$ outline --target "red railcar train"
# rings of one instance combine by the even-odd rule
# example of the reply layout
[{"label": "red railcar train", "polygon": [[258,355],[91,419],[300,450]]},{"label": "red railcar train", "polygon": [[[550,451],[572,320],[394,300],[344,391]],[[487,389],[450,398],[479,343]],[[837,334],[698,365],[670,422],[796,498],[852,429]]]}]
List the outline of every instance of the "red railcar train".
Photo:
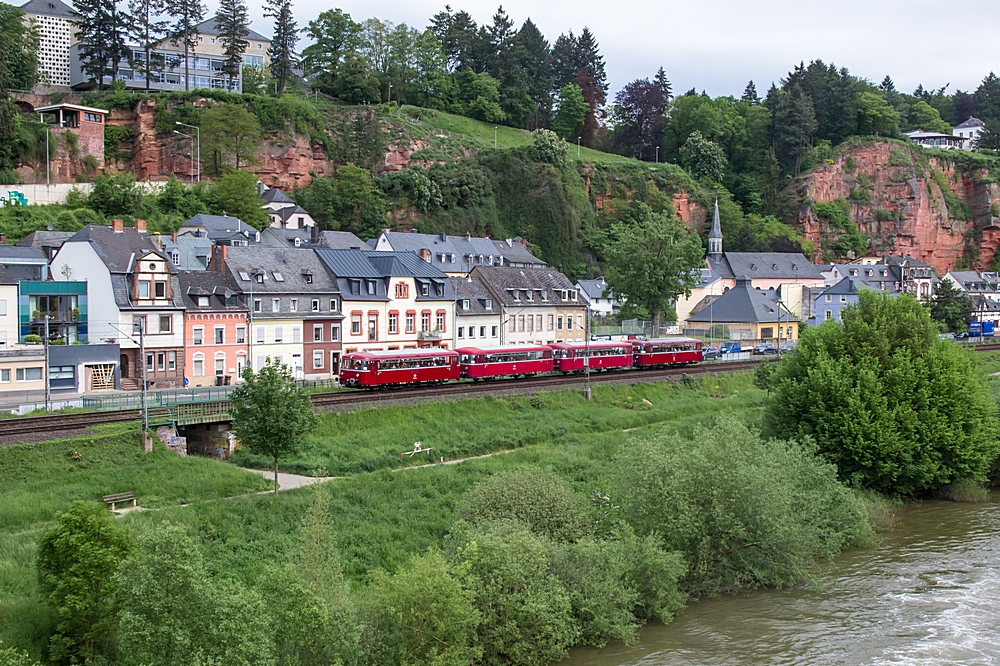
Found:
[{"label": "red railcar train", "polygon": [[633,341],[635,367],[641,368],[648,367],[694,363],[703,361],[702,342],[696,339],[682,338],[664,338],[638,341]]},{"label": "red railcar train", "polygon": [[502,377],[527,376],[553,371],[553,351],[549,345],[520,345],[469,347],[455,350],[459,355],[460,377],[478,380]]},{"label": "red railcar train", "polygon": [[606,370],[630,367],[634,366],[634,356],[633,343],[622,341],[593,341],[588,345],[584,343],[556,343],[549,345],[553,351],[554,370],[567,374],[573,372],[579,373],[585,371],[587,355],[589,349],[589,365],[591,370]]},{"label": "red railcar train", "polygon": [[431,349],[419,349],[360,352],[344,355],[341,367],[341,383],[346,386],[365,388],[370,388],[393,385],[440,383],[459,379],[458,353],[442,348]]}]

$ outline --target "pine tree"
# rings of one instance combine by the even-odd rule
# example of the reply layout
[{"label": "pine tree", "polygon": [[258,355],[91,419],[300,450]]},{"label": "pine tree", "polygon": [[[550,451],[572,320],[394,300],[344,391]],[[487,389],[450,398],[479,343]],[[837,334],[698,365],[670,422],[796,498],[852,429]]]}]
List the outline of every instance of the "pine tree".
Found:
[{"label": "pine tree", "polygon": [[244,0],[220,0],[216,21],[225,58],[223,67],[223,71],[228,78],[228,88],[231,92],[234,88],[233,82],[240,74],[244,53],[250,44],[246,38],[249,33],[250,20],[248,10]]},{"label": "pine tree", "polygon": [[976,108],[980,118],[984,120],[1000,120],[1000,79],[992,71],[983,80],[973,95],[976,104]]},{"label": "pine tree", "polygon": [[118,13],[116,0],[77,0],[76,10],[80,17],[76,36],[80,43],[79,50],[82,71],[97,80],[99,89],[103,90],[105,76],[111,75],[112,81],[116,80],[120,62],[130,58],[130,52],[126,45],[127,22],[128,16]]},{"label": "pine tree", "polygon": [[292,75],[294,51],[298,38],[298,32],[292,12],[291,0],[268,0],[264,16],[275,19],[272,41],[270,48],[271,70],[276,83],[278,96],[282,95]]},{"label": "pine tree", "polygon": [[887,74],[883,79],[879,86],[878,86],[881,91],[888,93],[896,93],[896,88],[894,83],[890,76]]},{"label": "pine tree", "polygon": [[524,73],[529,95],[533,102],[534,108],[526,129],[534,130],[547,126],[551,114],[553,102],[552,91],[553,87],[551,55],[548,42],[533,22],[528,18],[518,32],[514,42],[514,49],[517,69]]},{"label": "pine tree", "polygon": [[756,105],[760,104],[760,99],[758,95],[754,81],[752,79],[747,85],[741,98],[743,101],[747,101],[752,105]]},{"label": "pine tree", "polygon": [[554,84],[554,88],[560,90],[577,76],[579,70],[575,59],[576,51],[576,39],[571,30],[568,35],[562,33],[553,45],[551,53]]},{"label": "pine tree", "polygon": [[190,59],[189,55],[195,51],[197,44],[197,27],[204,18],[205,10],[202,0],[167,0],[167,12],[173,16],[174,21],[170,28],[171,43],[175,46],[183,46],[184,54],[185,90],[190,90]]},{"label": "pine tree", "polygon": [[608,85],[604,59],[599,50],[599,45],[593,35],[586,26],[578,38],[576,46],[576,60],[579,66],[579,70],[588,76],[592,77],[596,88],[600,90],[599,105],[603,105],[606,101],[606,96],[608,89]]},{"label": "pine tree", "polygon": [[141,70],[144,75],[146,92],[150,90],[151,76],[152,72],[161,68],[163,64],[163,58],[152,50],[167,34],[169,22],[160,17],[165,8],[164,0],[129,0],[129,12],[131,20],[129,26],[129,36],[143,49],[144,57],[142,61],[136,68]]},{"label": "pine tree", "polygon": [[654,82],[659,89],[663,97],[663,106],[660,113],[666,112],[666,106],[673,97],[672,92],[672,85],[667,76],[663,67],[660,66],[654,78]]}]

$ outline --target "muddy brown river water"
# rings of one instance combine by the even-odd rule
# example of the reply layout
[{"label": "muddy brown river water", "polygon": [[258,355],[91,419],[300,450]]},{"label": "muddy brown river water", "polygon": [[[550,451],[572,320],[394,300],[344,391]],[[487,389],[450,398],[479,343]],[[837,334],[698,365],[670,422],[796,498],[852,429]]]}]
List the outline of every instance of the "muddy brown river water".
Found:
[{"label": "muddy brown river water", "polygon": [[1000,495],[994,494],[991,503],[971,504],[931,501],[905,507],[898,525],[875,548],[849,552],[839,557],[818,586],[758,592],[745,597],[713,599],[690,604],[672,624],[645,627],[635,645],[613,644],[602,650],[577,649],[558,666],[804,664],[853,664],[1000,665]]}]

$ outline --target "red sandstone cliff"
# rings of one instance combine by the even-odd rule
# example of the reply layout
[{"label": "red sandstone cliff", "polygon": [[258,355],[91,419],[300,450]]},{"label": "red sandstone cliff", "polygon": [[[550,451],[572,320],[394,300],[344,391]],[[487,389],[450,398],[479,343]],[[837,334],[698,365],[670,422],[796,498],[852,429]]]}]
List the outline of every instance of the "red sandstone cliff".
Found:
[{"label": "red sandstone cliff", "polygon": [[869,239],[869,252],[873,254],[890,253],[913,257],[929,264],[940,274],[959,265],[989,267],[1000,242],[1000,218],[997,214],[1000,200],[1000,185],[988,182],[981,171],[964,172],[949,159],[923,158],[918,149],[886,141],[844,148],[836,159],[801,177],[793,185],[801,203],[796,220],[806,239],[813,242],[817,249],[815,261],[824,261],[823,243],[836,239],[839,232],[812,211],[811,203],[841,199],[850,202],[850,218]]}]

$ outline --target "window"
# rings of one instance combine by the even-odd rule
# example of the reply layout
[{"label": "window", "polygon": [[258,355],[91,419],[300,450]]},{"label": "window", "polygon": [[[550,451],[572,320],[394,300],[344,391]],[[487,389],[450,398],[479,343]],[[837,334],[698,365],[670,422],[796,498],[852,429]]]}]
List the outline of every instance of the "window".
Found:
[{"label": "window", "polygon": [[471,339],[476,337],[476,327],[474,326],[470,326],[468,327],[469,333],[469,338]]},{"label": "window", "polygon": [[265,326],[256,326],[256,344],[265,344]]},{"label": "window", "polygon": [[20,368],[16,369],[16,381],[42,381],[42,367],[30,367],[28,368]]},{"label": "window", "polygon": [[209,306],[209,296],[198,296],[198,306],[203,308]]},{"label": "window", "polygon": [[159,318],[159,333],[170,333],[172,329],[172,315],[161,315]]},{"label": "window", "polygon": [[351,317],[351,335],[361,335],[361,314],[353,314]]},{"label": "window", "polygon": [[492,300],[490,299],[485,299],[484,306],[486,310],[492,310]]},{"label": "window", "polygon": [[314,312],[319,312],[320,310],[320,300],[318,299],[312,299],[311,304],[311,311]]},{"label": "window", "polygon": [[368,340],[373,342],[378,340],[377,331],[377,314],[369,314],[368,319]]},{"label": "window", "polygon": [[101,114],[98,114],[90,112],[84,112],[84,120],[87,121],[100,123],[102,118]]},{"label": "window", "polygon": [[256,282],[262,284],[264,281],[264,277],[265,277],[263,273],[256,273],[254,276]]},{"label": "window", "polygon": [[7,301],[5,300],[0,299],[0,316],[8,314],[7,313]]},{"label": "window", "polygon": [[529,332],[533,332],[534,330],[534,316],[532,315],[528,315],[527,318],[527,329],[525,329]]},{"label": "window", "polygon": [[560,316],[557,319],[557,330],[560,330],[559,331],[563,330],[563,318],[564,317]]},{"label": "window", "polygon": [[511,316],[509,319],[509,332],[513,333],[514,332],[516,331],[516,316]]},{"label": "window", "polygon": [[280,310],[280,299],[276,298],[272,298],[272,312],[279,312]]},{"label": "window", "polygon": [[398,334],[398,313],[392,312],[388,316],[388,332],[391,334]]},{"label": "window", "polygon": [[462,302],[462,309],[465,310],[469,310],[470,306],[470,302],[469,299],[463,299]]},{"label": "window", "polygon": [[421,315],[421,331],[425,332],[430,330],[430,312],[424,311]]},{"label": "window", "polygon": [[436,330],[441,331],[445,331],[445,323],[446,319],[445,312],[439,310],[436,314]]},{"label": "window", "polygon": [[215,344],[224,344],[224,338],[225,326],[214,326],[214,338]]},{"label": "window", "polygon": [[290,311],[293,312],[297,312],[297,306],[298,300],[297,298],[294,298],[290,299]]},{"label": "window", "polygon": [[323,350],[314,350],[313,355],[313,369],[319,369],[323,367],[324,358],[324,354]]},{"label": "window", "polygon": [[366,281],[367,287],[367,295],[376,295],[376,281]]},{"label": "window", "polygon": [[292,343],[301,343],[302,341],[301,327],[297,325],[292,326]]},{"label": "window", "polygon": [[310,273],[303,273],[303,278],[306,284],[312,284],[313,282],[313,275]]},{"label": "window", "polygon": [[216,354],[214,361],[214,369],[215,375],[223,375],[225,372],[225,354]]},{"label": "window", "polygon": [[331,325],[331,341],[335,342],[339,340],[339,333],[340,327],[337,325]]},{"label": "window", "polygon": [[846,295],[840,295],[840,302],[842,303],[846,303],[847,301]]},{"label": "window", "polygon": [[197,356],[193,358],[193,375],[197,377],[204,376],[204,360],[201,356]]},{"label": "window", "polygon": [[204,328],[201,326],[197,326],[193,328],[193,345],[203,345]]},{"label": "window", "polygon": [[549,331],[553,331],[554,327],[554,316],[550,314],[549,316],[548,314],[547,329]]},{"label": "window", "polygon": [[10,382],[10,369],[0,369],[0,383],[6,383]]},{"label": "window", "polygon": [[168,369],[173,372],[176,368],[176,352],[171,350],[168,354]]},{"label": "window", "polygon": [[139,299],[148,299],[150,292],[150,286],[148,281],[139,281]]},{"label": "window", "polygon": [[421,295],[425,297],[429,295],[429,287],[428,283],[422,283],[421,286]]},{"label": "window", "polygon": [[330,312],[334,312],[338,311],[338,303],[337,299],[333,298],[331,299],[330,300]]},{"label": "window", "polygon": [[152,372],[154,369],[154,356],[152,353],[148,353],[146,357],[147,372]]},{"label": "window", "polygon": [[406,315],[406,333],[411,334],[415,332],[415,312],[408,312]]},{"label": "window", "polygon": [[404,299],[409,297],[408,291],[408,284],[401,282],[395,285],[395,297],[398,299]]},{"label": "window", "polygon": [[825,310],[824,313],[824,320],[828,320],[832,318],[832,311],[830,310]]},{"label": "window", "polygon": [[520,332],[524,332],[525,330],[525,316],[523,315],[519,315],[518,318],[518,331]]},{"label": "window", "polygon": [[283,275],[279,272],[272,272],[273,277],[276,282],[282,282],[285,280],[284,279]]},{"label": "window", "polygon": [[283,343],[283,326],[277,325],[274,328],[274,343],[279,344]]},{"label": "window", "polygon": [[246,340],[246,326],[236,326],[236,344],[245,344]]},{"label": "window", "polygon": [[491,337],[497,337],[498,333],[497,329],[498,327],[497,326],[493,326],[492,329],[492,333]]},{"label": "window", "polygon": [[155,281],[154,286],[155,297],[158,299],[162,299],[166,297],[166,283],[162,281]]},{"label": "window", "polygon": [[313,327],[313,338],[312,338],[314,342],[323,342],[323,324],[314,324]]},{"label": "window", "polygon": [[258,313],[262,311],[262,304],[261,299],[254,299],[254,312],[258,312]]},{"label": "window", "polygon": [[832,295],[828,294],[826,294],[825,297],[825,302],[830,303],[828,302],[832,302]]},{"label": "window", "polygon": [[[463,326],[459,326],[457,330],[457,337],[460,338],[464,338],[464,332],[465,328]],[[471,332],[471,328],[470,326],[470,330]]]},{"label": "window", "polygon": [[75,380],[75,366],[49,366],[49,380]]},{"label": "window", "polygon": [[165,352],[157,352],[157,371],[165,371]]},{"label": "window", "polygon": [[484,338],[486,337],[486,327],[481,325],[480,329],[480,333],[479,337]]}]

